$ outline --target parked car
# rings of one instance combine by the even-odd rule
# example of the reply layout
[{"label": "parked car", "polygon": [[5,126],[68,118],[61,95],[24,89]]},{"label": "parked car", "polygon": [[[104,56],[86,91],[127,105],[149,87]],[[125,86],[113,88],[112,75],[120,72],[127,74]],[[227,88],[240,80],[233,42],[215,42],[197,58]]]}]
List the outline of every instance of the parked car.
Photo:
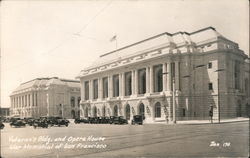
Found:
[{"label": "parked car", "polygon": [[48,128],[48,124],[46,120],[42,120],[38,119],[39,120],[35,120],[33,123],[33,127],[35,128],[40,127],[44,128]]},{"label": "parked car", "polygon": [[11,122],[10,125],[12,127],[25,127],[26,125],[24,121],[22,120],[15,120]]},{"label": "parked car", "polygon": [[128,124],[128,121],[127,120],[122,117],[124,116],[117,116],[119,117],[114,117],[113,120],[113,124]]},{"label": "parked car", "polygon": [[141,125],[143,124],[143,116],[141,115],[135,115],[133,116],[132,125],[138,124]]},{"label": "parked car", "polygon": [[68,127],[68,126],[70,122],[66,119],[62,119],[64,118],[60,119],[57,119],[54,123],[54,125],[58,126],[61,127],[59,126],[64,126]]},{"label": "parked car", "polygon": [[0,129],[3,129],[5,126],[1,121],[0,124]]},{"label": "parked car", "polygon": [[76,118],[74,121],[75,124],[84,123],[88,123],[88,120],[81,118]]}]

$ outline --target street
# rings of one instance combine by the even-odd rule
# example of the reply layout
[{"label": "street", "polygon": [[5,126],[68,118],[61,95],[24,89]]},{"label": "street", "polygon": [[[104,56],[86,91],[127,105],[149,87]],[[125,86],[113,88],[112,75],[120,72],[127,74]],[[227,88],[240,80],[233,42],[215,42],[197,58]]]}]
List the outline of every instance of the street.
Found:
[{"label": "street", "polygon": [[33,157],[37,158],[52,157],[123,157],[248,157],[249,135],[249,121],[242,122],[236,122],[217,124],[205,124],[189,125],[185,124],[179,125],[154,124],[136,125],[120,125],[98,124],[76,124],[72,123],[67,127],[50,127],[47,129],[40,128],[38,129],[28,126],[24,128],[13,128],[6,124],[5,128],[1,132],[1,153],[3,158],[22,157]]}]

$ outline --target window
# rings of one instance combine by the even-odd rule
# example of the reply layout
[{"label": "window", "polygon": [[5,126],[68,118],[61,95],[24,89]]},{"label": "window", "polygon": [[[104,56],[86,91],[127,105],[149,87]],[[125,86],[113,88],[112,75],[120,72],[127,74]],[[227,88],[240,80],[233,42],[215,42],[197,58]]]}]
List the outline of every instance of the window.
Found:
[{"label": "window", "polygon": [[145,94],[146,92],[146,69],[145,68],[143,69],[138,70],[138,86],[139,94]]},{"label": "window", "polygon": [[157,118],[161,117],[161,105],[158,101],[155,105],[155,118]]},{"label": "window", "polygon": [[82,98],[78,97],[78,107],[80,107],[80,103],[81,99]]},{"label": "window", "polygon": [[209,90],[213,90],[213,83],[208,83],[208,88]]},{"label": "window", "polygon": [[97,99],[98,97],[98,81],[96,78],[93,82],[93,89],[94,87],[93,91],[94,95],[93,93],[93,99]]},{"label": "window", "polygon": [[97,117],[97,109],[95,105],[93,108],[93,117]]},{"label": "window", "polygon": [[103,78],[102,83],[103,81],[103,98],[107,98],[108,96],[108,77],[104,77],[106,78]]},{"label": "window", "polygon": [[114,75],[113,78],[113,95],[114,97],[118,97],[119,95],[119,75]]},{"label": "window", "polygon": [[235,85],[235,89],[240,89],[240,62],[239,61],[235,61],[234,70],[234,75]]},{"label": "window", "polygon": [[86,81],[85,84],[85,100],[88,100],[89,98],[89,81]]},{"label": "window", "polygon": [[154,69],[154,92],[161,92],[163,89],[163,82],[162,65],[156,65],[158,66],[154,66],[153,71]]},{"label": "window", "polygon": [[208,65],[208,69],[211,69],[212,67],[212,62],[209,62]]},{"label": "window", "polygon": [[125,96],[128,96],[132,94],[132,78],[131,74],[133,73],[130,72],[126,72],[125,75]]},{"label": "window", "polygon": [[116,104],[114,107],[114,116],[118,116],[118,106]]},{"label": "window", "polygon": [[130,119],[130,105],[128,104],[127,103],[126,108],[125,118],[128,120]]},{"label": "window", "polygon": [[75,107],[75,98],[73,97],[71,97],[71,107]]},{"label": "window", "polygon": [[184,107],[182,110],[182,116],[185,117],[186,115],[186,111]]}]

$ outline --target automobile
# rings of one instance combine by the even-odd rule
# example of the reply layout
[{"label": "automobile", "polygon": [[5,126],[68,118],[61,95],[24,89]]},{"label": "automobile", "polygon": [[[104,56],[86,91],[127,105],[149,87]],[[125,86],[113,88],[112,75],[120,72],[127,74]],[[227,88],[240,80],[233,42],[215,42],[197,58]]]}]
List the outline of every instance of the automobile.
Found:
[{"label": "automobile", "polygon": [[88,123],[88,120],[81,118],[76,118],[74,121],[75,124],[84,123]]},{"label": "automobile", "polygon": [[1,121],[0,124],[0,129],[3,129],[5,126]]},{"label": "automobile", "polygon": [[132,125],[138,124],[141,125],[143,124],[143,116],[141,115],[135,115],[133,116]]},{"label": "automobile", "polygon": [[24,121],[22,120],[15,120],[11,122],[10,125],[12,127],[25,127],[26,125]]},{"label": "automobile", "polygon": [[109,124],[113,124],[114,118],[114,116],[110,116],[109,120]]},{"label": "automobile", "polygon": [[54,127],[55,125],[61,127],[59,126],[64,126],[68,127],[68,126],[70,122],[66,119],[62,118],[63,119],[60,118],[58,119],[54,122]]},{"label": "automobile", "polygon": [[34,128],[40,127],[44,128],[48,128],[48,122],[46,120],[36,119],[38,120],[34,120],[33,125]]},{"label": "automobile", "polygon": [[113,122],[113,124],[128,124],[128,121],[127,120],[122,117],[124,116],[117,116],[119,117],[114,117]]}]

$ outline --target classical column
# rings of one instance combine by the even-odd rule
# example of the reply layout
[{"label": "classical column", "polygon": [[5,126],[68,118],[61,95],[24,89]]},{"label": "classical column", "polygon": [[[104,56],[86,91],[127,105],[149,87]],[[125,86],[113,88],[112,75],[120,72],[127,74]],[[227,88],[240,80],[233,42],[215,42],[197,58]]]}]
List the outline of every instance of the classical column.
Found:
[{"label": "classical column", "polygon": [[81,100],[84,101],[85,99],[85,81],[81,81]]},{"label": "classical column", "polygon": [[132,90],[132,95],[136,94],[135,93],[135,71],[133,69],[131,72],[131,76],[132,84],[131,82]]},{"label": "classical column", "polygon": [[179,86],[180,81],[179,74],[179,61],[175,61],[175,84],[176,90],[179,90],[180,87]]},{"label": "classical column", "polygon": [[150,93],[150,75],[149,70],[150,72],[150,67],[146,67],[146,93]]},{"label": "classical column", "polygon": [[125,73],[123,71],[122,76],[121,84],[122,83],[121,93],[122,91],[121,96],[125,96],[125,88],[126,90],[125,83]]},{"label": "classical column", "polygon": [[153,78],[154,80],[153,70],[153,66],[150,66],[149,74],[150,78],[150,93],[153,93],[154,91],[154,85]]},{"label": "classical column", "polygon": [[89,80],[89,100],[92,100],[93,98],[93,80]]},{"label": "classical column", "polygon": [[122,95],[122,87],[123,89],[122,84],[122,73],[120,73],[119,76],[119,94],[120,98]]},{"label": "classical column", "polygon": [[168,76],[167,71],[167,67],[166,63],[161,64],[163,65],[163,91],[167,91],[167,74]]},{"label": "classical column", "polygon": [[111,98],[113,97],[113,79],[112,75],[108,77],[109,82],[108,80],[108,87],[109,85],[108,89],[109,89],[108,93],[108,97]]},{"label": "classical column", "polygon": [[98,90],[99,94],[98,92],[98,98],[101,99],[103,98],[103,89],[102,78],[99,78],[98,81]]},{"label": "classical column", "polygon": [[172,78],[171,73],[172,75],[171,68],[171,62],[168,62],[167,65],[167,91],[171,91],[171,82]]},{"label": "classical column", "polygon": [[134,94],[137,95],[138,93],[138,70],[134,70],[134,76],[135,74],[134,79],[135,83],[134,88]]}]

